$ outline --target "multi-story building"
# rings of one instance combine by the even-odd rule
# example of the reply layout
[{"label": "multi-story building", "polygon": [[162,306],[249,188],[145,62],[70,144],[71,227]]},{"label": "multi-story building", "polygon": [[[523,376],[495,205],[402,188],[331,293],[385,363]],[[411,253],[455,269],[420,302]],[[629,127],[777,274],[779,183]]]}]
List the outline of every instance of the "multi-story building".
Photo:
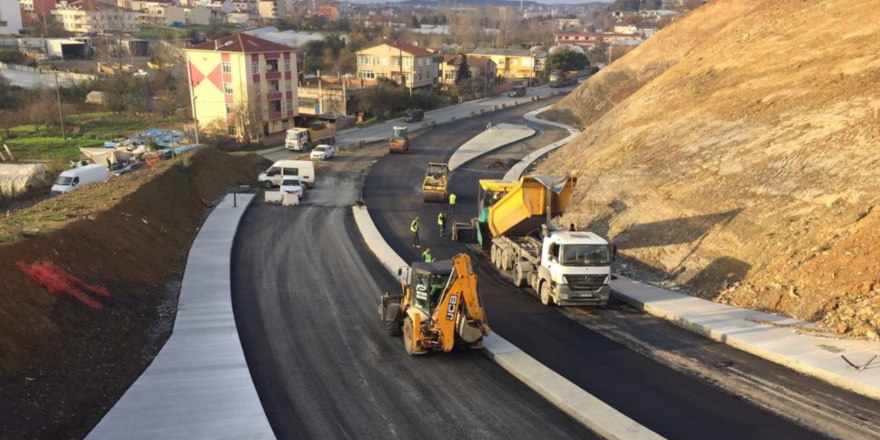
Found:
[{"label": "multi-story building", "polygon": [[56,8],[57,0],[20,0],[22,21],[29,22],[37,19],[37,17],[42,16],[51,15],[51,11]]},{"label": "multi-story building", "polygon": [[0,34],[18,34],[22,28],[22,18],[21,9],[17,1],[0,1]]},{"label": "multi-story building", "polygon": [[[441,83],[445,86],[454,85],[457,73],[461,66],[462,60],[462,55],[445,55],[440,65],[440,71]],[[473,78],[479,78],[484,77],[484,73],[488,72],[490,79],[495,77],[497,67],[495,63],[491,58],[487,57],[467,56],[467,62]]]},{"label": "multi-story building", "polygon": [[241,33],[200,44],[184,50],[190,78],[190,88],[194,116],[201,129],[213,125],[225,126],[229,135],[244,137],[244,133],[253,133],[254,128],[265,136],[282,133],[294,125],[294,119],[298,114],[296,53],[294,48],[265,40],[247,34]]},{"label": "multi-story building", "polygon": [[285,0],[258,0],[258,11],[259,15],[262,20],[283,20],[286,16],[287,13]]},{"label": "multi-story building", "polygon": [[468,57],[489,57],[496,65],[496,72],[497,76],[513,79],[522,78],[536,78],[535,59],[530,50],[508,49],[480,48],[468,54]]},{"label": "multi-story building", "polygon": [[383,44],[366,49],[357,52],[357,77],[364,80],[377,80],[381,78],[390,79],[411,89],[427,87],[432,87],[439,84],[438,75],[439,67],[434,54],[427,49],[406,43],[395,42]]},{"label": "multi-story building", "polygon": [[562,32],[555,34],[555,40],[556,44],[564,44],[577,45],[585,47],[595,47],[603,45],[615,44],[616,42],[623,41],[642,40],[642,34],[618,33],[600,33],[578,32]]},{"label": "multi-story building", "polygon": [[67,32],[82,33],[94,32],[98,33],[111,32],[132,32],[137,30],[137,13],[131,10],[123,8],[97,0],[60,0],[52,13],[56,20]]}]

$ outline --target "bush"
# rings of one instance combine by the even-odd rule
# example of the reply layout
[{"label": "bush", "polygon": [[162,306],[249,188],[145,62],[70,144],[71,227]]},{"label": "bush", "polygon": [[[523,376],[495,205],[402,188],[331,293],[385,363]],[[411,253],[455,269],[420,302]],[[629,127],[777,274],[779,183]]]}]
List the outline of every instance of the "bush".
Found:
[{"label": "bush", "polygon": [[24,54],[18,51],[12,50],[0,50],[0,62],[6,63],[17,64],[24,64],[27,58]]}]

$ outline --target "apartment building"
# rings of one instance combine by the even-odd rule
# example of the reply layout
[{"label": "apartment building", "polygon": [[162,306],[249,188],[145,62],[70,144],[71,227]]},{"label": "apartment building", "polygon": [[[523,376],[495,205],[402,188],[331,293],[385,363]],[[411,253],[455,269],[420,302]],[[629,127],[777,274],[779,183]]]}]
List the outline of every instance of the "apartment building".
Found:
[{"label": "apartment building", "polygon": [[22,20],[21,9],[17,1],[0,1],[0,34],[18,34],[22,28]]},{"label": "apartment building", "polygon": [[438,74],[439,66],[434,54],[427,49],[406,43],[394,42],[379,45],[357,52],[357,74],[359,79],[366,80],[376,80],[382,78],[390,79],[411,89],[431,87],[439,84]]},{"label": "apartment building", "polygon": [[600,33],[578,32],[562,32],[555,34],[555,40],[556,44],[566,44],[577,45],[585,47],[595,47],[605,45],[616,44],[623,41],[642,40],[642,35],[635,33]]},{"label": "apartment building", "polygon": [[[56,8],[57,0],[20,0],[21,12],[22,20],[25,22],[29,22],[36,19],[38,16],[51,15],[51,11]],[[3,5],[0,5],[0,9],[2,9]]]},{"label": "apartment building", "polygon": [[501,77],[513,79],[524,78],[533,78],[537,76],[535,57],[529,50],[509,49],[479,48],[468,54],[468,57],[486,57],[492,60],[496,66],[496,75]]},{"label": "apartment building", "polygon": [[52,13],[55,19],[67,31],[77,33],[94,32],[98,33],[111,32],[133,32],[137,30],[137,12],[97,0],[60,0]]},{"label": "apartment building", "polygon": [[258,0],[258,12],[261,20],[283,20],[286,16],[287,13],[285,0]]},{"label": "apartment building", "polygon": [[282,133],[294,125],[294,119],[298,114],[296,55],[294,48],[242,33],[199,44],[184,50],[190,78],[190,89],[194,115],[200,128],[219,123],[226,125],[228,135],[242,137],[244,131],[257,127],[266,136]]},{"label": "apartment building", "polygon": [[[448,86],[455,84],[455,79],[462,62],[462,55],[445,55],[440,65],[440,70],[441,84]],[[491,58],[487,57],[467,56],[467,62],[473,78],[479,78],[483,76],[485,72],[489,72],[489,78],[494,78],[497,70],[497,66]]]}]

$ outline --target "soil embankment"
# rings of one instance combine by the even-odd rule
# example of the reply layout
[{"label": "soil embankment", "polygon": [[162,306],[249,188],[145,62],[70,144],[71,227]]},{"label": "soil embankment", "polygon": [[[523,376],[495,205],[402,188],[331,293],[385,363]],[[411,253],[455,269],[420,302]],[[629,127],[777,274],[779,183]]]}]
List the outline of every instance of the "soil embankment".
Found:
[{"label": "soil embankment", "polygon": [[[151,361],[171,332],[177,305],[178,287],[187,253],[212,202],[238,183],[250,183],[264,166],[262,158],[252,154],[230,155],[207,147],[195,153],[39,203],[0,219],[0,267],[3,271],[3,293],[0,297],[0,395],[0,431],[12,438],[82,438],[93,427]],[[50,289],[78,291],[50,295]]]},{"label": "soil embankment", "polygon": [[540,170],[568,170],[580,177],[569,219],[613,238],[625,257],[661,277],[664,283],[683,285],[697,295],[738,306],[781,313],[821,323],[836,333],[876,339],[880,323],[880,221],[880,148],[880,11],[871,0],[834,1],[716,0],[684,17],[586,83],[564,101],[557,113],[577,118],[586,133],[545,161]]}]

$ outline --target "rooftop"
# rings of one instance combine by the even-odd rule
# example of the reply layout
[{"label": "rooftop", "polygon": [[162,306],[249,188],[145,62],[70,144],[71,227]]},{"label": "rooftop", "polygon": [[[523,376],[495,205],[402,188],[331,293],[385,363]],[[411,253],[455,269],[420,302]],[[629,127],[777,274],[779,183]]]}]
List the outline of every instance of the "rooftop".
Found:
[{"label": "rooftop", "polygon": [[485,48],[480,48],[473,51],[472,54],[485,55],[515,56],[531,56],[531,52],[529,50],[521,49],[507,49]]},{"label": "rooftop", "polygon": [[384,44],[393,48],[399,49],[401,51],[410,55],[417,56],[428,55],[432,55],[432,52],[422,47],[416,46],[408,43],[400,42],[389,42]]},{"label": "rooftop", "polygon": [[284,45],[276,43],[247,34],[241,33],[205,42],[191,47],[185,50],[213,51],[224,52],[251,53],[274,52],[283,52],[295,50],[294,47]]}]

